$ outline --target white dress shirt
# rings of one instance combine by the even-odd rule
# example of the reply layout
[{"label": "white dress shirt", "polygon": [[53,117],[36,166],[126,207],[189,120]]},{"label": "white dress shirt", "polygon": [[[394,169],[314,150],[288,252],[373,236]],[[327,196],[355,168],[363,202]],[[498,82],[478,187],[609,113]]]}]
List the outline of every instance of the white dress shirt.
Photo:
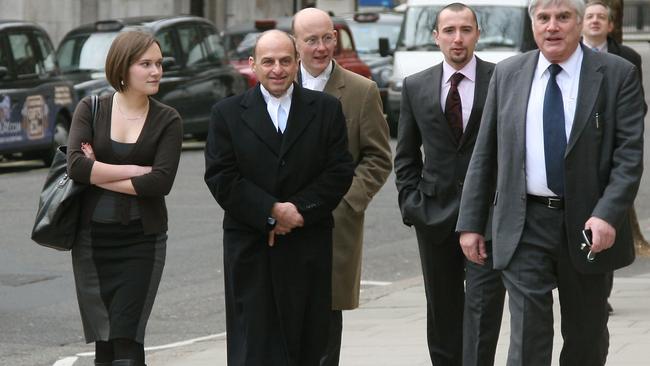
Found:
[{"label": "white dress shirt", "polygon": [[457,72],[463,73],[464,77],[458,85],[458,91],[461,99],[463,131],[466,129],[473,105],[475,85],[476,81],[476,67],[477,63],[475,55],[460,71],[455,69],[445,61],[443,61],[443,72],[441,80],[441,84],[440,103],[444,112],[446,105],[446,101],[448,93],[451,87],[450,77]]},{"label": "white dress shirt", "polygon": [[291,84],[287,91],[279,98],[275,97],[268,92],[263,85],[260,84],[260,89],[267,106],[267,110],[271,119],[274,124],[276,130],[284,131],[286,127],[281,125],[280,121],[278,121],[278,108],[283,108],[285,115],[288,118],[291,105],[292,94],[294,86]]},{"label": "white dress shirt", "polygon": [[[556,196],[548,187],[546,179],[544,144],[543,113],[543,103],[546,89],[550,76],[548,68],[551,63],[540,53],[536,69],[533,77],[526,115],[526,139],[525,143],[526,161],[526,171],[527,193],[540,196]],[[562,70],[556,77],[557,84],[561,90],[564,110],[565,130],[567,142],[571,132],[575,114],[583,52],[579,45],[568,60],[560,64]]]},{"label": "white dress shirt", "polygon": [[317,76],[312,76],[304,67],[302,63],[300,63],[301,74],[302,80],[302,86],[307,89],[319,91],[323,91],[328,80],[333,70],[334,64],[332,63],[330,67],[326,67],[322,73]]}]

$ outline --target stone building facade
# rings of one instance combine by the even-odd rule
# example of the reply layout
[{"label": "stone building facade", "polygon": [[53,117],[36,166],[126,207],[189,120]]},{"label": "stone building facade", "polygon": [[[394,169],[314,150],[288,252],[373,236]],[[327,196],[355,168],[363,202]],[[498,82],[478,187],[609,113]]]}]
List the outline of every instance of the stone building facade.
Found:
[{"label": "stone building facade", "polygon": [[[317,1],[309,0],[0,0],[0,18],[33,21],[45,28],[56,46],[68,31],[80,25],[106,19],[131,16],[155,15],[193,14],[208,18],[216,24],[219,30],[223,30],[226,26],[258,18],[271,18],[281,16],[289,16],[306,5],[314,5]],[[327,0],[331,2],[352,2],[355,0]]]}]

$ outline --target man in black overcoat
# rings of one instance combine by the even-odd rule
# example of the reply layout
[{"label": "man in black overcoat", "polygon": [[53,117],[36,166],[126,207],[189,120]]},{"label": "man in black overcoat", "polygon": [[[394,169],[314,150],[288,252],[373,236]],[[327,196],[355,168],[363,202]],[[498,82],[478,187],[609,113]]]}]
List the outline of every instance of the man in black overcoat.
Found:
[{"label": "man in black overcoat", "polygon": [[317,366],[327,344],[331,299],[331,280],[333,211],[351,184],[354,166],[348,150],[345,120],[338,100],[326,94],[305,89],[294,82],[298,68],[295,44],[292,38],[284,32],[274,30],[263,33],[258,39],[249,63],[260,82],[243,94],[222,100],[213,107],[205,151],[206,163],[205,181],[216,200],[224,210],[223,232],[228,365],[246,365]]}]

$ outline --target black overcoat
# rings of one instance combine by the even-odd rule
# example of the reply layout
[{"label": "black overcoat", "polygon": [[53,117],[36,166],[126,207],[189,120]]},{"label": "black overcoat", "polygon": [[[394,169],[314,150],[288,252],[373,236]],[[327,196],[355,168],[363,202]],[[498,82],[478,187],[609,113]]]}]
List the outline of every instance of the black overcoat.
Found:
[{"label": "black overcoat", "polygon": [[[229,365],[316,365],[326,344],[331,300],[331,278],[332,212],[350,186],[354,167],[348,150],[345,121],[339,101],[323,93],[307,90],[295,84],[287,126],[282,136],[278,134],[270,118],[259,85],[242,94],[223,100],[213,107],[205,154],[206,158],[205,181],[216,200],[225,211],[223,223],[224,267]],[[267,221],[274,202],[293,202],[304,218],[304,226],[284,236],[276,236],[275,247],[267,244],[269,228]]]}]

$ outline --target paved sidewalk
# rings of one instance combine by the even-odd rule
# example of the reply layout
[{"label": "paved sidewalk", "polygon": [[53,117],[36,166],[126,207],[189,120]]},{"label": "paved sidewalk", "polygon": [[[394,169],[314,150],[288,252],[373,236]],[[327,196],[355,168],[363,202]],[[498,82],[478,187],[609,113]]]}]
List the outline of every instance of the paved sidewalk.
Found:
[{"label": "paved sidewalk", "polygon": [[[418,366],[430,365],[426,343],[426,313],[423,284],[420,278],[414,278],[387,286],[369,289],[362,293],[362,305],[359,310],[344,312],[344,328],[341,366]],[[616,312],[609,320],[610,338],[610,349],[607,364],[617,366],[640,366],[650,364],[650,273],[628,277],[616,277],[611,302]],[[176,349],[148,352],[147,357],[149,366],[226,366],[225,338],[221,336]],[[505,365],[509,336],[509,315],[506,309],[496,356],[496,365]],[[556,365],[561,344],[557,295],[555,301],[555,334],[553,364]]]}]

